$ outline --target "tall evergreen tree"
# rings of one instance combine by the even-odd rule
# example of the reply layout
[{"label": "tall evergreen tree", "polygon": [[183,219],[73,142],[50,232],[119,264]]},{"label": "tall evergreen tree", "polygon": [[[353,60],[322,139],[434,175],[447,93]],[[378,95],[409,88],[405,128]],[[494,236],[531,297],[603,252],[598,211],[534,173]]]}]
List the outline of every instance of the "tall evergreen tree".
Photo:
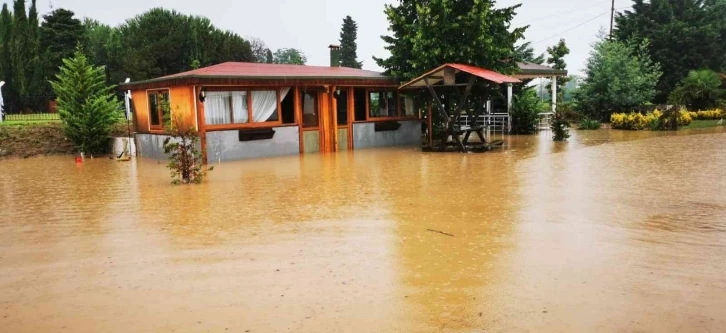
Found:
[{"label": "tall evergreen tree", "polygon": [[74,17],[74,12],[60,8],[44,16],[44,21],[40,28],[40,42],[41,47],[49,52],[49,61],[54,70],[50,77],[54,76],[57,72],[57,68],[61,66],[63,59],[71,57],[79,44],[85,45],[86,32],[81,21]]},{"label": "tall evergreen tree", "polygon": [[92,66],[79,47],[71,58],[65,59],[59,73],[51,84],[57,98],[58,111],[62,120],[65,134],[75,145],[82,152],[93,154],[104,152],[111,127],[121,116],[121,104],[114,94],[114,86],[106,86],[103,68]]},{"label": "tall evergreen tree", "polygon": [[[570,53],[570,49],[568,48],[564,39],[560,39],[560,41],[555,45],[546,49],[549,55],[547,59],[547,64],[551,65],[553,69],[562,70],[567,70],[567,65],[564,58]],[[561,77],[557,79],[558,100],[564,100],[564,88],[570,79],[567,77]],[[548,85],[548,91],[550,95],[552,95],[552,91],[551,85]]]},{"label": "tall evergreen tree", "polygon": [[15,0],[13,6],[13,27],[11,53],[11,63],[13,76],[12,81],[16,95],[15,106],[19,111],[26,108],[27,97],[28,91],[27,87],[28,81],[27,63],[30,56],[28,46],[29,33],[28,32],[28,22],[24,0]]},{"label": "tall evergreen tree", "polygon": [[512,58],[515,52],[515,45],[523,36],[526,27],[510,29],[512,21],[520,5],[496,9],[496,0],[399,0],[397,5],[387,5],[385,10],[390,26],[391,35],[382,38],[391,54],[387,59],[375,59],[378,65],[386,70],[386,74],[405,81],[412,79],[426,71],[445,63],[465,63],[487,68],[504,73],[513,73],[517,68],[515,62],[506,60]]},{"label": "tall evergreen tree", "polygon": [[622,42],[631,41],[638,44],[648,39],[650,46],[648,52],[653,61],[661,64],[664,73],[658,83],[657,102],[665,102],[668,96],[683,78],[692,70],[707,68],[717,71],[726,70],[726,9],[726,0],[651,0],[647,2],[643,0],[634,0],[632,10],[628,10],[616,17],[615,37]]},{"label": "tall evergreen tree", "polygon": [[266,63],[270,64],[274,63],[274,59],[272,51],[269,49],[267,49],[266,58]]},{"label": "tall evergreen tree", "polygon": [[350,16],[346,16],[343,22],[342,29],[340,35],[341,57],[341,62],[339,66],[353,68],[362,68],[362,62],[357,61],[357,24]]},{"label": "tall evergreen tree", "polygon": [[14,50],[13,45],[13,20],[7,4],[5,2],[0,13],[0,62],[1,80],[5,81],[6,83],[2,90],[4,105],[4,112],[13,112],[17,109],[15,102],[17,99],[17,94],[13,81],[14,75],[13,71],[12,56]]},{"label": "tall evergreen tree", "polygon": [[514,57],[515,62],[525,62],[538,64],[542,65],[545,61],[545,57],[543,53],[535,57],[535,52],[533,47],[532,47],[530,42],[526,42],[515,48]]}]

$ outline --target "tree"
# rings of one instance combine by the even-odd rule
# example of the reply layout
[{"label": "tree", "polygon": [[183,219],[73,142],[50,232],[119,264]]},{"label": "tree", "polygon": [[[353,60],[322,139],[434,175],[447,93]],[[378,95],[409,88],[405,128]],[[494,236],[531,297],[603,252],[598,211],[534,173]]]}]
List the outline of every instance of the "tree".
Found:
[{"label": "tree", "polygon": [[[556,45],[547,48],[547,53],[550,55],[547,59],[547,63],[552,66],[552,68],[559,70],[566,70],[567,66],[564,57],[570,53],[570,49],[568,48],[564,39],[560,39],[560,41]],[[569,77],[560,77],[557,81],[558,100],[564,100],[564,88],[568,81],[569,81]],[[548,88],[548,92],[552,95],[551,84]]]},{"label": "tree", "polygon": [[545,61],[545,57],[543,53],[535,57],[535,52],[533,47],[532,47],[530,42],[526,42],[516,47],[514,53],[514,60],[517,62],[523,62],[539,64],[542,65]]},{"label": "tree", "polygon": [[721,79],[719,74],[711,70],[706,69],[704,70],[690,71],[688,75],[671,94],[669,98],[669,103],[684,105],[690,110],[704,110],[717,107],[720,99],[724,94],[724,90],[721,89]]},{"label": "tree", "polygon": [[522,91],[513,97],[512,110],[512,121],[511,134],[532,134],[536,132],[536,128],[539,118],[538,114],[543,108],[542,102],[540,100],[533,89],[527,89]]},{"label": "tree", "polygon": [[397,5],[386,5],[385,10],[392,34],[382,38],[391,54],[387,59],[374,58],[377,64],[384,69],[387,75],[406,81],[416,77],[425,71],[439,66],[445,63],[464,63],[486,68],[506,74],[513,73],[517,68],[516,63],[506,59],[512,59],[515,53],[515,43],[522,38],[526,27],[510,29],[511,22],[519,5],[497,9],[493,0],[399,0]]},{"label": "tree", "polygon": [[208,19],[194,16],[189,16],[161,8],[154,8],[127,21],[119,27],[120,35],[120,46],[123,72],[135,80],[143,80],[190,70],[193,63],[203,67],[227,61],[253,61],[254,59],[250,43],[238,35],[228,31],[223,31],[214,27]]},{"label": "tree", "polygon": [[274,59],[272,51],[269,49],[267,49],[266,54],[266,61],[264,61],[268,64],[270,64],[274,63]]},{"label": "tree", "polygon": [[664,75],[658,80],[656,102],[665,102],[670,94],[690,70],[707,68],[717,71],[726,69],[726,0],[652,0],[647,2],[643,0],[633,0],[633,9],[617,15],[616,22],[615,36],[619,41],[639,44],[646,40],[651,43],[647,51],[653,61],[660,63]]},{"label": "tree", "polygon": [[341,57],[341,62],[339,66],[353,68],[362,68],[362,62],[357,61],[357,23],[349,15],[344,18],[340,35]]},{"label": "tree", "polygon": [[121,104],[113,92],[116,86],[106,86],[104,68],[92,66],[79,47],[75,52],[72,58],[63,60],[63,64],[58,75],[51,85],[57,97],[58,111],[62,121],[65,134],[81,152],[93,154],[105,152],[111,127],[120,118]]},{"label": "tree", "polygon": [[86,43],[84,49],[91,63],[96,66],[103,66],[105,70],[106,80],[107,84],[122,82],[126,79],[126,75],[123,71],[123,59],[121,59],[122,51],[120,30],[101,23],[95,20],[86,18],[83,24],[85,35],[84,39]]},{"label": "tree", "polygon": [[267,46],[263,40],[259,38],[253,37],[248,37],[248,41],[249,41],[254,60],[254,62],[261,63],[265,63],[267,59],[267,51],[269,50]]},{"label": "tree", "polygon": [[44,16],[44,21],[40,28],[40,41],[41,47],[49,52],[50,59],[48,59],[54,68],[54,73],[57,72],[57,67],[61,66],[64,59],[72,57],[76,49],[79,44],[85,44],[86,32],[83,25],[80,20],[74,17],[74,12],[65,9],[59,8]]},{"label": "tree", "polygon": [[274,54],[274,64],[286,64],[305,65],[307,60],[303,52],[297,49],[291,48],[285,48],[277,50]]},{"label": "tree", "polygon": [[[182,121],[175,119],[166,125],[166,130],[169,135],[163,142],[163,149],[169,160],[167,167],[171,172],[172,184],[178,185],[183,184],[199,184],[206,175],[206,171],[203,167],[201,152],[197,148],[199,138],[198,134],[193,127],[184,126]],[[168,109],[168,104],[161,106]],[[212,166],[209,171],[213,170]]]},{"label": "tree", "polygon": [[585,115],[595,119],[607,121],[613,112],[628,111],[632,108],[650,102],[656,94],[656,84],[661,74],[659,65],[651,61],[647,51],[649,46],[647,42],[639,44],[628,44],[618,41],[611,41],[604,38],[595,43],[586,66],[586,75],[575,94],[575,99],[579,108]]},{"label": "tree", "polygon": [[6,83],[2,90],[4,105],[4,112],[13,111],[17,109],[16,102],[17,98],[17,94],[13,80],[14,78],[12,58],[14,48],[13,45],[13,19],[6,2],[4,3],[0,15],[0,40],[2,43],[0,51],[0,69],[2,74],[2,78]]}]

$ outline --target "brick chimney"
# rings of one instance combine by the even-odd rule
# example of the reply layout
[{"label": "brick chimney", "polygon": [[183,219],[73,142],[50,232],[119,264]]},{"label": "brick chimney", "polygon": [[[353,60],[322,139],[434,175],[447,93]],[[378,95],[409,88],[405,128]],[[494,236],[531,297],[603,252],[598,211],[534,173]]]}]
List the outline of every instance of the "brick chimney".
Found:
[{"label": "brick chimney", "polygon": [[333,67],[340,67],[341,55],[340,46],[338,45],[331,45],[329,46],[330,52],[330,66]]}]

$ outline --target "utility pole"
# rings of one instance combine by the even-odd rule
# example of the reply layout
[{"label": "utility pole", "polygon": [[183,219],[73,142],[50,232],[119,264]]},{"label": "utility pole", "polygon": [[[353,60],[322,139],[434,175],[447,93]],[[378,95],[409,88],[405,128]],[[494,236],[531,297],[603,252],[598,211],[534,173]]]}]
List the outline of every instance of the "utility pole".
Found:
[{"label": "utility pole", "polygon": [[613,26],[614,20],[615,4],[615,0],[612,0],[611,12],[610,31],[610,37],[611,41],[613,37]]}]

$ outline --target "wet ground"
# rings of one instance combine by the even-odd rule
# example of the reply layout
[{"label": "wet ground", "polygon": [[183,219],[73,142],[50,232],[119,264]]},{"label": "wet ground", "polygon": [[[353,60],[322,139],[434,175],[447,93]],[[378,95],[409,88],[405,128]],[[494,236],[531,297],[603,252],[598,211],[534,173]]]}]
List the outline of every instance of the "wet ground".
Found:
[{"label": "wet ground", "polygon": [[174,187],[163,164],[146,160],[121,163],[97,158],[77,166],[71,157],[0,160],[0,332],[583,332],[726,332],[726,127],[670,133],[607,131],[579,132],[567,143],[552,143],[547,134],[506,138],[507,147],[499,152],[471,155],[422,153],[414,149],[380,149],[330,155],[299,156],[220,164],[202,185]]}]

